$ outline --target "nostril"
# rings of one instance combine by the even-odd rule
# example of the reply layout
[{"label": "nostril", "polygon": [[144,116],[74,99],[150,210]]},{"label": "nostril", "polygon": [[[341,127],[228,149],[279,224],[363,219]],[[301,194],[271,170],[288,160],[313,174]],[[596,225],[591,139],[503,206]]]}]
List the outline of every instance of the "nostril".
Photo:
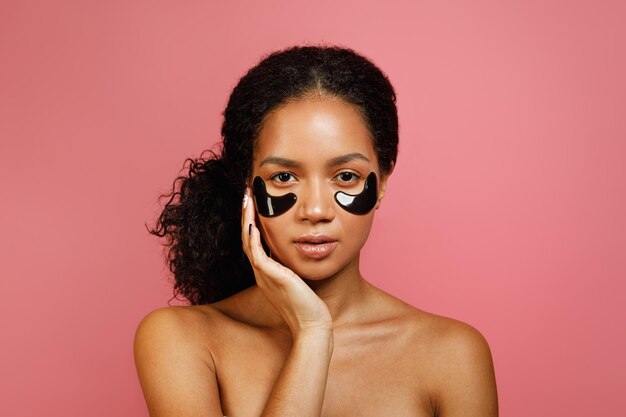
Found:
[{"label": "nostril", "polygon": [[325,179],[309,181],[303,187],[299,189],[297,208],[299,214],[301,218],[313,221],[329,221],[333,219],[335,215],[335,211],[333,195],[334,190],[330,188]]},{"label": "nostril", "polygon": [[334,219],[334,210],[331,203],[327,202],[321,203],[318,202],[314,204],[310,202],[302,202],[301,207],[301,216],[304,218],[317,221],[330,220]]}]

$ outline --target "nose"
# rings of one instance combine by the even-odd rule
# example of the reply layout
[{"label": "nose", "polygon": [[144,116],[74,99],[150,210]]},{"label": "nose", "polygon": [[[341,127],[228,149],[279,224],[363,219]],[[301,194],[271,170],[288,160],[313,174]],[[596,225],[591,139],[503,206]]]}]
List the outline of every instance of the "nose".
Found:
[{"label": "nose", "polygon": [[333,191],[323,179],[308,181],[305,187],[302,187],[298,197],[299,204],[298,207],[298,214],[301,220],[313,223],[324,222],[328,222],[333,220],[335,216],[335,210],[333,196]]}]

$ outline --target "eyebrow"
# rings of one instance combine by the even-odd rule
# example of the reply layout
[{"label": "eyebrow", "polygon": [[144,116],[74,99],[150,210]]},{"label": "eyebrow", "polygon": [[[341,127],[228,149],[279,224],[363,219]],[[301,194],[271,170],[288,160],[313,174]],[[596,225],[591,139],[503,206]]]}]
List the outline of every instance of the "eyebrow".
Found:
[{"label": "eyebrow", "polygon": [[333,166],[340,165],[349,162],[353,160],[364,160],[362,161],[370,162],[370,161],[367,157],[360,153],[356,152],[352,153],[333,158],[329,161],[327,165],[332,167]]},{"label": "eyebrow", "polygon": [[297,168],[301,166],[299,162],[285,158],[273,156],[270,156],[266,158],[259,164],[259,168],[260,167],[266,164],[272,164],[279,165],[292,168]]},{"label": "eyebrow", "polygon": [[[339,165],[344,164],[353,160],[362,160],[367,162],[371,162],[367,157],[362,154],[357,152],[353,152],[348,154],[333,158],[328,161],[327,166],[333,167]],[[258,166],[260,167],[266,164],[271,164],[283,166],[293,168],[298,168],[302,165],[297,161],[281,157],[273,156],[269,156],[262,161]]]}]

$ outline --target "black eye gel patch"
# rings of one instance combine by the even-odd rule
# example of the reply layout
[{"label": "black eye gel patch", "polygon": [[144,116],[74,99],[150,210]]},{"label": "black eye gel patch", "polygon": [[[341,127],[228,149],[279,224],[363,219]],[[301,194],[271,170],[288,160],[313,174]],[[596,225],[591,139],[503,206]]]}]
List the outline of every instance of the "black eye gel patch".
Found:
[{"label": "black eye gel patch", "polygon": [[357,215],[363,215],[368,213],[375,207],[377,200],[377,178],[375,173],[371,172],[366,179],[363,190],[361,193],[354,195],[349,194],[339,191],[335,193],[334,197],[339,206],[351,213]]},{"label": "black eye gel patch", "polygon": [[[276,217],[286,212],[296,204],[297,196],[293,193],[289,193],[282,196],[273,196],[267,193],[265,182],[258,175],[253,182],[253,194],[256,207],[260,215],[266,217]],[[368,213],[375,207],[377,200],[377,178],[374,172],[371,172],[366,179],[363,190],[360,194],[352,195],[339,191],[335,193],[334,197],[337,204],[345,210],[356,215],[363,215]]]},{"label": "black eye gel patch", "polygon": [[284,213],[296,204],[297,196],[293,193],[289,193],[282,196],[272,196],[267,193],[265,182],[258,175],[253,182],[253,193],[256,207],[259,214],[265,217],[275,217]]}]

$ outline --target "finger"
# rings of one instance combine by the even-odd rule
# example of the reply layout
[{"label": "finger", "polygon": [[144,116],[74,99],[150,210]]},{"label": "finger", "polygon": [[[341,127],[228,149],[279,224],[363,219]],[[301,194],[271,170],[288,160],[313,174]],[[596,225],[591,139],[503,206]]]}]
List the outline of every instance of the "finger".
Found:
[{"label": "finger", "polygon": [[283,283],[293,275],[294,275],[292,271],[267,256],[260,240],[260,230],[253,225],[251,229],[251,233],[249,239],[250,260],[254,268],[259,272],[263,279],[268,279],[274,283],[279,284]]},{"label": "finger", "polygon": [[[251,187],[247,186],[247,197],[245,208],[243,208],[242,235],[242,243],[244,252],[247,256],[256,275],[256,270],[260,262],[265,264],[269,261],[273,261],[266,255],[260,240],[260,231],[256,226],[256,220],[255,215],[256,211]],[[256,230],[256,240],[253,239],[253,234]]]},{"label": "finger", "polygon": [[244,189],[244,193],[242,197],[241,219],[242,230],[245,223],[245,222],[247,207],[250,204],[249,199],[249,187],[246,186]]},{"label": "finger", "polygon": [[249,246],[249,226],[254,220],[254,202],[251,193],[250,187],[246,187],[242,203],[241,231],[242,245],[244,251],[249,257],[249,251],[247,250]]},{"label": "finger", "polygon": [[244,251],[247,255],[253,270],[256,283],[261,288],[267,287],[268,281],[266,275],[268,274],[267,267],[264,267],[263,263],[268,261],[265,258],[266,256],[263,250],[259,251],[257,247],[257,241],[260,246],[260,239],[255,237],[260,234],[257,228],[250,223],[248,223],[245,233],[248,235],[244,243]]},{"label": "finger", "polygon": [[248,237],[247,235],[247,251],[252,267],[256,269],[260,267],[262,262],[264,261],[267,256],[263,250],[260,241],[260,233],[258,229],[250,222],[247,228]]}]

